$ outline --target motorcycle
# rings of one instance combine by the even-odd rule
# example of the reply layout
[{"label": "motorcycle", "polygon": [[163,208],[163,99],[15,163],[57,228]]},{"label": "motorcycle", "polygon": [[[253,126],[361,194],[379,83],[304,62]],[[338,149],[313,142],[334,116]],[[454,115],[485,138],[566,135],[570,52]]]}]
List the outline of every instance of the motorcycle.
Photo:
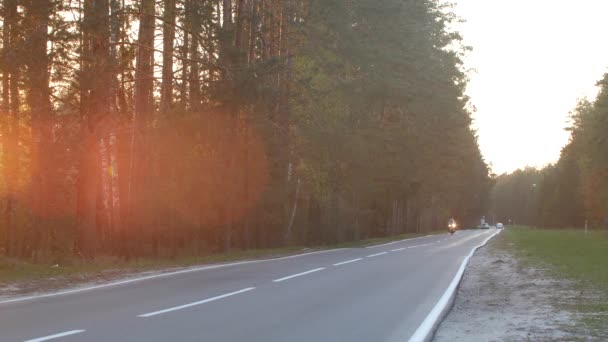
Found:
[{"label": "motorcycle", "polygon": [[450,234],[454,234],[455,233],[457,229],[457,225],[455,221],[452,221],[448,223],[448,230]]}]

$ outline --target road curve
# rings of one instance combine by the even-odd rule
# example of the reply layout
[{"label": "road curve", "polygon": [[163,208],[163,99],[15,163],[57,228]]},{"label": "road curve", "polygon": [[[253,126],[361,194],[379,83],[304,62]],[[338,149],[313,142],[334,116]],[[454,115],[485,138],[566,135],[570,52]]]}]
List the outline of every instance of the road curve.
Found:
[{"label": "road curve", "polygon": [[416,330],[449,286],[463,261],[473,248],[492,235],[495,231],[461,231],[453,235],[444,234],[400,241],[371,248],[348,248],[287,258],[206,268],[97,288],[85,291],[0,303],[0,341],[244,341],[253,342],[294,341],[406,341]]}]

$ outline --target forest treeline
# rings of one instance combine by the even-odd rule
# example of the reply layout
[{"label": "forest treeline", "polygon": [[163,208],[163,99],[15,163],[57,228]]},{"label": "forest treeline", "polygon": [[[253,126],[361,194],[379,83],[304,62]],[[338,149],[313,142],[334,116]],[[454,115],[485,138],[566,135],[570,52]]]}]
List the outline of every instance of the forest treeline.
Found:
[{"label": "forest treeline", "polygon": [[37,261],[59,260],[75,256],[90,259],[102,254],[124,257],[202,255],[235,249],[324,244],[442,228],[450,215],[462,222],[474,222],[483,211],[492,181],[471,127],[471,107],[464,93],[467,78],[460,61],[466,49],[449,26],[456,18],[449,7],[433,0],[1,0],[1,177],[0,254]]},{"label": "forest treeline", "polygon": [[492,195],[494,206],[493,211],[498,220],[505,222],[511,220],[517,223],[547,227],[568,228],[583,228],[586,221],[589,227],[608,227],[608,73],[597,83],[599,94],[595,100],[581,99],[571,114],[571,125],[567,129],[571,134],[569,143],[562,149],[560,159],[554,164],[541,169],[527,168],[510,174],[499,176]]}]

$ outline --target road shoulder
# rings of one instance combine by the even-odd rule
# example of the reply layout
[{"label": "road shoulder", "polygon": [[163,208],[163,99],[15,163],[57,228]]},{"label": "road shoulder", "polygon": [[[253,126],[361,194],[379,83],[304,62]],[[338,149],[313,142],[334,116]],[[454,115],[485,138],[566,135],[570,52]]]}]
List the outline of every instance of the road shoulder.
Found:
[{"label": "road shoulder", "polygon": [[531,340],[554,340],[601,339],[597,332],[589,331],[580,322],[583,318],[580,313],[566,309],[576,304],[579,293],[574,282],[551,277],[548,271],[519,261],[503,234],[489,242],[486,247],[479,250],[471,260],[458,291],[453,308],[438,328],[434,341],[508,341]]}]

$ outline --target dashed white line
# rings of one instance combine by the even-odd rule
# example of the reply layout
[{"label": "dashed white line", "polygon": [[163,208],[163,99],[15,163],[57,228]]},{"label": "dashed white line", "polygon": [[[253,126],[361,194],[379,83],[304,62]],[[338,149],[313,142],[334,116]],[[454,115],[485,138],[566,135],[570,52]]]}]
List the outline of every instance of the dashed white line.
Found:
[{"label": "dashed white line", "polygon": [[46,341],[59,338],[68,336],[85,332],[85,330],[71,330],[73,331],[69,331],[56,334],[38,338],[32,339],[25,341],[26,342],[39,342]]},{"label": "dashed white line", "polygon": [[352,263],[362,260],[362,258],[358,258],[356,259],[350,260],[334,264],[332,265],[335,266],[339,266]]},{"label": "dashed white line", "polygon": [[311,252],[275,258],[255,260],[251,260],[232,263],[220,264],[205,266],[190,268],[147,276],[135,278],[104,284],[87,287],[68,290],[44,294],[17,298],[0,301],[0,305],[16,302],[35,300],[43,298],[68,295],[105,288],[114,287],[153,279],[169,277],[184,274],[204,271],[235,266],[277,261],[302,257],[310,255],[325,253],[330,253],[344,250],[344,248],[340,248],[338,249],[334,249]]},{"label": "dashed white line", "polygon": [[296,274],[281,278],[273,280],[273,282],[280,282],[291,279],[297,277],[320,271],[326,269],[322,267],[320,268],[319,268]]},{"label": "dashed white line", "polygon": [[402,242],[414,240],[433,236],[435,235],[426,235],[428,236],[424,236],[412,238],[407,238],[402,240],[394,241],[387,243],[378,245],[368,246],[364,248],[376,248],[394,244]]},{"label": "dashed white line", "polygon": [[404,248],[400,248],[392,250],[390,251],[392,252],[396,252],[401,251],[407,249],[407,247],[402,247]]},{"label": "dashed white line", "polygon": [[428,246],[435,244],[436,243],[431,243],[427,244],[419,245],[407,247],[407,249],[409,249]]},{"label": "dashed white line", "polygon": [[232,296],[253,290],[256,288],[254,287],[250,287],[237,291],[218,296],[199,301],[192,303],[179,306],[166,309],[145,314],[139,315],[138,317],[146,318],[166,313],[188,308],[195,306],[200,305],[214,301]]},{"label": "dashed white line", "polygon": [[382,252],[381,253],[373,254],[366,257],[370,258],[386,254],[389,252]]}]

